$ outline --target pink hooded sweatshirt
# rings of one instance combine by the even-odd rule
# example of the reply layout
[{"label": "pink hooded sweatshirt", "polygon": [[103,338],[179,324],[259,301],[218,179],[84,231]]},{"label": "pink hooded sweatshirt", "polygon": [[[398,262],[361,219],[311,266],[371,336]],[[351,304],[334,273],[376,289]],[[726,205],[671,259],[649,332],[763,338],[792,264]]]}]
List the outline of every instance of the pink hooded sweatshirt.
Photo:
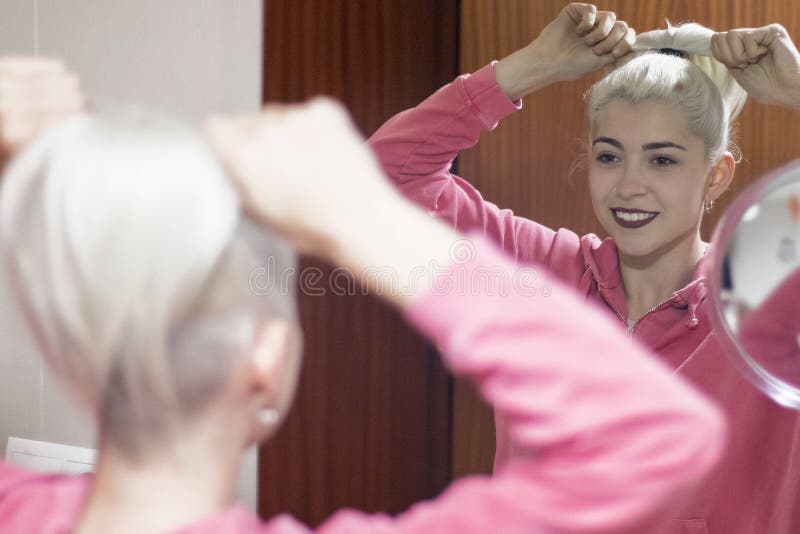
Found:
[{"label": "pink hooded sweatshirt", "polygon": [[[396,518],[342,510],[314,531],[329,534],[384,533],[525,534],[590,531],[618,532],[622,525],[653,510],[708,471],[722,454],[725,428],[723,415],[697,391],[675,377],[640,345],[630,343],[607,316],[581,303],[572,290],[543,274],[536,282],[539,289],[549,288],[548,296],[533,297],[512,283],[507,292],[474,290],[460,281],[480,280],[486,270],[511,281],[518,269],[476,235],[474,253],[440,275],[435,285],[404,310],[406,319],[438,346],[450,370],[473,379],[484,398],[505,416],[508,431],[516,443],[534,452],[536,457],[509,459],[494,477],[474,476],[455,481],[438,499],[416,505]],[[68,533],[74,527],[91,484],[90,476],[47,476],[26,472],[0,463],[0,532],[5,534]],[[264,523],[242,507],[232,507],[219,515],[174,531],[185,534],[227,533],[300,534],[311,530],[286,515]],[[602,356],[603,366],[592,362]],[[579,327],[585,335],[572,335]]]},{"label": "pink hooded sweatshirt", "polygon": [[[615,241],[590,234],[581,237],[566,229],[553,230],[487,203],[470,183],[450,173],[451,164],[460,151],[476,144],[482,131],[492,130],[501,119],[521,108],[521,102],[511,102],[496,81],[492,63],[470,75],[462,75],[417,106],[393,117],[374,134],[369,142],[386,171],[401,192],[424,209],[462,231],[480,231],[520,264],[531,262],[543,264],[592,303],[602,306],[616,318],[617,325],[628,330],[629,336],[651,348],[667,365],[699,386],[723,405],[731,422],[731,445],[720,467],[685,501],[675,506],[668,519],[641,529],[642,534],[796,534],[800,531],[800,429],[800,414],[774,404],[753,386],[730,363],[711,327],[701,260],[696,267],[692,282],[650,311],[633,326],[628,326],[625,294]],[[497,413],[496,473],[513,457],[526,456],[523,445],[515,441],[503,413]],[[605,355],[596,353],[597,365],[605,365]]]}]

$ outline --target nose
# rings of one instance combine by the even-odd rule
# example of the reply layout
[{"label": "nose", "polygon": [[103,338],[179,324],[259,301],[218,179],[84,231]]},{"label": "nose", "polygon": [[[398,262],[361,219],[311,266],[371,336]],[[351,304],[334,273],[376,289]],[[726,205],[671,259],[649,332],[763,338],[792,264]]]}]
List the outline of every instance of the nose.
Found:
[{"label": "nose", "polygon": [[630,165],[625,165],[614,189],[616,193],[621,199],[626,200],[642,195],[646,193],[646,186],[640,173]]}]

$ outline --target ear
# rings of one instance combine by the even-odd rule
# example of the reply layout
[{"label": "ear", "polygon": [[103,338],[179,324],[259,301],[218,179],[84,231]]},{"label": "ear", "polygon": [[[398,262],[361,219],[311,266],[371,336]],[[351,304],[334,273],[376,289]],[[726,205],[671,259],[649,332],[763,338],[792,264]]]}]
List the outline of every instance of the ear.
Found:
[{"label": "ear", "polygon": [[708,201],[716,201],[729,187],[735,174],[735,157],[729,152],[725,152],[720,159],[711,169],[704,199]]},{"label": "ear", "polygon": [[257,400],[253,437],[253,441],[262,441],[272,436],[279,427],[290,408],[297,385],[301,363],[301,338],[298,326],[292,322],[280,319],[271,319],[260,324],[253,344],[251,356],[253,373],[252,380],[253,389],[252,394]]}]

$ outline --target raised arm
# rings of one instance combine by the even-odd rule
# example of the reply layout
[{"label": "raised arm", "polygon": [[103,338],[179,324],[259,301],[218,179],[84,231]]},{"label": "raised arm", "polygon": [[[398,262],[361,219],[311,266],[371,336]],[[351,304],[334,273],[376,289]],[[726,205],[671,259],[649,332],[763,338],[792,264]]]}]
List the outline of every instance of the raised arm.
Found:
[{"label": "raised arm", "polygon": [[[450,369],[474,380],[483,396],[508,420],[512,438],[534,454],[510,460],[494,478],[470,477],[455,482],[437,500],[417,505],[399,517],[371,516],[352,511],[340,512],[319,528],[322,533],[358,532],[457,533],[574,531],[585,528],[613,530],[656,507],[676,491],[709,471],[722,451],[724,423],[718,411],[690,387],[673,376],[641,347],[630,343],[602,313],[588,306],[545,273],[524,276],[478,235],[468,241],[398,196],[381,178],[377,164],[359,144],[355,131],[342,111],[324,101],[294,110],[279,110],[257,117],[212,122],[208,131],[236,180],[251,216],[283,231],[303,250],[322,256],[358,274],[380,265],[380,274],[401,282],[393,292],[376,276],[367,277],[370,289],[401,309],[415,326],[439,346]],[[354,207],[347,195],[354,189],[379,201]],[[308,157],[307,146],[316,147],[314,157]],[[487,272],[498,285],[485,284]],[[603,366],[590,364],[601,354]]]},{"label": "raised arm", "polygon": [[[460,151],[474,145],[482,132],[493,129],[501,119],[521,107],[519,98],[557,81],[574,79],[597,69],[629,51],[634,39],[633,32],[611,12],[599,12],[589,4],[569,4],[541,33],[535,41],[500,61],[482,68],[472,75],[462,76],[438,91],[416,107],[398,114],[381,127],[369,141],[386,173],[403,194],[425,210],[460,230],[481,232],[516,258],[526,261],[546,261],[556,235],[553,231],[485,201],[472,185],[450,172],[451,164]],[[578,240],[572,238],[574,248]]]}]

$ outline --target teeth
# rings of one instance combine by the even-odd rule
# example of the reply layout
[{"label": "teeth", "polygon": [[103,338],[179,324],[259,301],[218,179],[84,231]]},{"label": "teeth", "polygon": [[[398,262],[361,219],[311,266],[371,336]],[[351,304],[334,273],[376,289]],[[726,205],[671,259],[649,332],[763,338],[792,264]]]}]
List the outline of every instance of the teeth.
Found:
[{"label": "teeth", "polygon": [[635,222],[653,218],[657,214],[651,213],[631,213],[619,211],[614,211],[616,217],[625,221],[630,222]]}]

